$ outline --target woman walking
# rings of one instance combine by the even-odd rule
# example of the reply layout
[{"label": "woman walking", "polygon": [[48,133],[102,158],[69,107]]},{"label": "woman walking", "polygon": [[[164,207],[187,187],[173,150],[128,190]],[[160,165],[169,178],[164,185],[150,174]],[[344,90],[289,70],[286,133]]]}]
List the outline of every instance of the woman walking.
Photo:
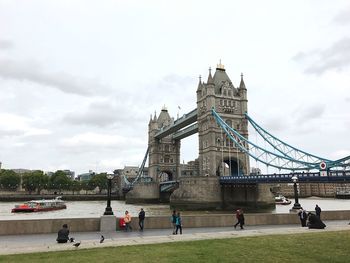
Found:
[{"label": "woman walking", "polygon": [[180,214],[180,212],[178,212],[176,218],[176,230],[175,234],[178,234],[178,230],[180,230],[180,234],[182,234],[182,222]]}]

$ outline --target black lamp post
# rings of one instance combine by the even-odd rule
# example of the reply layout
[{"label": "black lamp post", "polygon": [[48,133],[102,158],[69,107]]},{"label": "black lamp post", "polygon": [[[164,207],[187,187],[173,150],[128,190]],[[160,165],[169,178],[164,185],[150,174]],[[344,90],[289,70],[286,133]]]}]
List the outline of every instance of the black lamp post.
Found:
[{"label": "black lamp post", "polygon": [[107,195],[107,206],[105,210],[104,215],[114,215],[111,207],[111,192],[112,180],[114,176],[109,174],[110,175],[107,175],[108,184]]},{"label": "black lamp post", "polygon": [[298,177],[294,175],[291,179],[292,179],[293,183],[294,190],[294,194],[295,202],[292,208],[293,209],[297,210],[301,208],[301,204],[300,206],[298,199],[298,194],[297,185]]}]

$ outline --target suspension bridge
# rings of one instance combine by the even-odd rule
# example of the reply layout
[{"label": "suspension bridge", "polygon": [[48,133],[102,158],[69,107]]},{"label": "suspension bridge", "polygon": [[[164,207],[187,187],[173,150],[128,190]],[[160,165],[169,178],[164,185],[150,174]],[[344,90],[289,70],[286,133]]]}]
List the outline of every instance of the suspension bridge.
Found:
[{"label": "suspension bridge", "polygon": [[[126,191],[130,191],[127,195],[127,200],[157,199],[161,193],[169,193],[170,204],[187,206],[193,204],[197,207],[217,207],[224,202],[223,197],[228,196],[229,202],[251,202],[265,204],[272,200],[264,184],[275,183],[290,183],[293,175],[297,176],[299,182],[337,183],[350,182],[350,156],[335,160],[312,154],[291,145],[273,135],[257,123],[247,112],[247,92],[242,73],[240,85],[235,87],[226,73],[220,62],[213,77],[210,68],[208,79],[206,83],[199,79],[197,90],[197,108],[189,112],[176,120],[172,118],[164,107],[158,117],[156,115],[150,117],[148,147],[136,178],[129,180],[124,177]],[[182,174],[183,165],[180,164],[180,140],[197,133],[199,140],[199,154],[198,159],[194,160],[192,171],[199,176],[190,176]],[[261,174],[251,173],[250,164],[251,160],[278,171],[271,174]],[[248,192],[245,187],[244,192],[227,190],[224,186],[235,185],[249,185],[256,185],[255,190]],[[254,132],[264,146],[248,139],[249,132]],[[148,175],[144,173],[147,158],[149,158]],[[160,180],[160,175],[167,175],[167,181]]]}]

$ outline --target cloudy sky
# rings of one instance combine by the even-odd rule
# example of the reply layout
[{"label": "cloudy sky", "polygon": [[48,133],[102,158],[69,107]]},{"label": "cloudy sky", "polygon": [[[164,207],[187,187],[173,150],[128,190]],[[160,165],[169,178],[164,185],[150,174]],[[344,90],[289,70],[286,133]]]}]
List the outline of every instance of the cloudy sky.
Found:
[{"label": "cloudy sky", "polygon": [[[21,168],[49,170],[70,169],[80,173],[92,170],[109,172],[127,165],[140,165],[147,147],[147,128],[150,115],[166,105],[172,116],[181,115],[196,107],[196,91],[199,74],[206,80],[209,67],[215,68],[220,58],[233,82],[237,87],[242,71],[247,86],[249,115],[257,122],[275,135],[297,147],[318,155],[334,159],[350,154],[350,1],[301,0],[291,1],[184,1],[129,1],[66,0],[38,1],[0,0],[0,160],[5,168]],[[182,141],[182,159],[187,162],[198,156],[197,135]]]}]

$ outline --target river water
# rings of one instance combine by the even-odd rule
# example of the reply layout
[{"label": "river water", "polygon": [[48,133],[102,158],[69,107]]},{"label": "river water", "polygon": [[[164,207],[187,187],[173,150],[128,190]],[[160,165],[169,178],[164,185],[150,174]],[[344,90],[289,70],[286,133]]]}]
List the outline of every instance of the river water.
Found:
[{"label": "river water", "polygon": [[[0,202],[0,220],[23,219],[37,219],[60,218],[95,218],[100,217],[104,213],[106,206],[106,201],[66,201],[67,209],[47,212],[29,213],[11,213],[11,209],[20,202]],[[135,205],[127,204],[123,201],[116,201],[112,200],[111,204],[114,214],[119,217],[124,215],[125,210],[128,210],[133,216],[137,216],[141,206],[145,211],[147,216],[166,215],[170,215],[171,211],[170,210],[169,205],[159,204]],[[316,204],[320,206],[323,211],[338,210],[350,210],[350,200],[340,199],[334,199],[310,197],[311,198],[300,198],[299,201],[303,208],[309,211],[313,211]],[[288,213],[290,208],[292,208],[295,200],[289,205],[276,205],[276,208],[270,213]],[[183,214],[202,214],[215,213],[210,211],[184,211]],[[228,211],[222,211],[222,213],[231,213]]]}]

